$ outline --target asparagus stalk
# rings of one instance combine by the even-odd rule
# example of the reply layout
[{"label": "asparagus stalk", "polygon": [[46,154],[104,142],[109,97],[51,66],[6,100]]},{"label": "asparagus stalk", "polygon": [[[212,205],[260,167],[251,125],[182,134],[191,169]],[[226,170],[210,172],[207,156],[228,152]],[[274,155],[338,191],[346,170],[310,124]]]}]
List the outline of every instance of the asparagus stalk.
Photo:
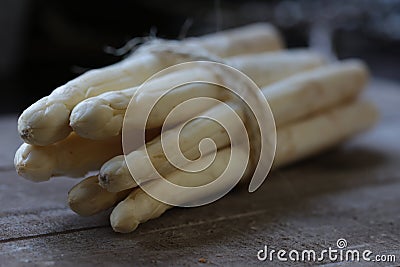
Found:
[{"label": "asparagus stalk", "polygon": [[[316,112],[336,106],[353,98],[362,90],[368,77],[368,73],[365,65],[358,61],[350,60],[342,63],[338,63],[293,76],[288,79],[265,88],[262,91],[268,101],[275,119],[275,123],[279,126],[298,119],[306,117]],[[112,192],[116,192],[137,186],[128,169],[124,156],[117,156],[104,164],[100,170],[100,185]],[[184,145],[180,147],[184,154],[192,150],[197,151],[197,146],[200,140],[207,137],[218,137],[217,149],[229,145],[229,139],[226,134],[222,133],[221,129],[208,120],[201,120],[201,123],[188,124],[190,131],[182,132],[180,137]],[[147,145],[147,150],[143,147],[127,155],[127,160],[138,166],[142,166],[141,162],[149,157],[159,172],[166,175],[175,170],[172,165],[166,163],[166,159],[158,137]],[[226,113],[219,105],[210,110],[210,114],[217,114],[220,121],[230,124],[234,122],[225,120]],[[153,170],[142,167],[139,177],[151,177]],[[168,136],[174,137],[176,129],[165,132],[164,138],[168,141]],[[239,106],[235,110],[242,111],[241,118],[243,118],[243,111]],[[174,143],[171,138],[167,143]],[[315,96],[319,96],[316,102]],[[164,150],[169,149],[164,146]]]},{"label": "asparagus stalk", "polygon": [[189,38],[183,41],[187,45],[199,46],[220,57],[230,57],[235,55],[255,53],[260,53],[266,51],[273,51],[282,49],[284,45],[280,34],[275,27],[267,23],[256,23],[245,26],[230,29],[215,33],[193,38]]},{"label": "asparagus stalk", "polygon": [[[274,168],[280,167],[289,163],[320,152],[372,126],[375,122],[377,118],[377,110],[373,105],[367,102],[358,101],[336,107],[301,121],[286,125],[277,131],[277,147]],[[111,215],[110,219],[113,229],[117,232],[126,233],[134,231],[139,224],[161,216],[164,212],[172,207],[149,196],[141,189],[139,188],[132,191],[130,195],[116,206]],[[229,157],[226,149],[220,154],[224,157],[213,164],[208,171],[196,173],[197,174],[176,172],[170,174],[165,178],[173,183],[185,186],[196,186],[206,184],[216,179],[225,167]],[[183,194],[174,194],[177,192],[167,192],[158,179],[149,182],[147,188],[151,187],[156,191],[174,195],[176,199],[180,199],[184,203],[193,199],[194,196],[190,196]]]},{"label": "asparagus stalk", "polygon": [[91,176],[81,181],[81,182],[76,185],[69,191],[68,196],[68,203],[71,209],[78,214],[82,216],[90,216],[100,212],[108,209],[112,207],[124,199],[130,194],[130,190],[118,192],[119,193],[111,193],[99,186],[97,176]]},{"label": "asparagus stalk", "polygon": [[355,98],[365,87],[369,77],[368,68],[361,60],[350,59],[296,75],[267,87],[263,88],[263,92],[271,108],[277,126],[283,125],[307,116],[315,112],[332,107]]},{"label": "asparagus stalk", "polygon": [[[125,113],[130,101],[137,91],[137,87],[132,88],[116,92],[110,92],[94,97],[88,99],[80,103],[74,108],[70,118],[70,123],[75,132],[86,138],[93,139],[103,139],[120,134]],[[199,67],[193,69],[181,69],[175,72],[170,72],[148,83],[146,89],[150,94],[154,94],[170,88],[177,84],[183,84],[194,81],[205,80],[216,83],[224,78],[217,70],[215,71]],[[222,97],[222,92],[213,86],[205,84],[198,83],[196,84],[189,84],[178,90],[174,90],[172,95],[168,95],[168,101],[163,101],[169,105],[175,105],[170,100],[176,98],[184,98],[192,95],[199,96],[208,96],[216,98]],[[138,95],[137,101],[142,101]]]},{"label": "asparagus stalk", "polygon": [[[158,172],[164,176],[175,170],[174,166],[170,164],[162,150],[170,150],[175,145],[174,140],[181,130],[177,127],[163,133],[165,147],[162,147],[161,136],[159,136],[147,144],[147,147],[142,147],[127,155],[126,160],[133,162],[141,167],[138,171],[137,176],[143,179],[142,183],[147,181],[153,179],[153,170],[142,167],[145,166],[149,156],[151,161],[157,168]],[[202,155],[197,146],[202,139],[211,138],[214,142],[217,148],[222,148],[229,145],[229,137],[222,126],[214,121],[207,119],[196,119],[189,122],[181,133],[185,137],[181,138],[180,147],[182,153],[188,158],[193,160],[198,158]],[[131,175],[123,155],[120,155],[113,158],[101,167],[99,177],[99,184],[111,192],[117,192],[137,186],[136,182]],[[237,123],[238,117],[244,121],[244,113],[238,104],[231,103],[231,108],[235,113],[234,115],[226,109],[219,106],[214,107],[202,115],[209,117],[213,117],[216,121],[220,121],[233,126],[232,134],[239,132],[242,126]],[[171,157],[170,160],[176,160]]]},{"label": "asparagus stalk", "polygon": [[[137,91],[137,88],[130,88],[125,90],[105,93],[88,99],[81,102],[73,109],[70,119],[70,124],[74,131],[83,137],[91,139],[103,139],[120,134],[123,120],[126,110],[130,101]],[[323,64],[324,60],[322,56],[311,51],[301,49],[240,56],[226,59],[227,64],[236,68],[248,75],[254,82],[260,86],[264,86],[285,78],[297,73],[313,69]],[[193,84],[191,85],[186,85],[178,90],[172,91],[165,96],[162,103],[158,103],[151,117],[148,122],[148,127],[152,128],[161,127],[165,117],[161,114],[167,114],[170,109],[185,100],[201,96],[222,99],[223,97],[221,90],[216,90],[215,86],[203,84]],[[161,95],[172,86],[187,81],[206,80],[213,82],[223,81],[227,77],[219,77],[218,72],[207,69],[200,73],[192,70],[170,73],[157,79],[151,86],[147,85],[145,94],[138,94],[132,101],[137,105],[144,105],[146,100],[156,98],[155,94]],[[209,106],[200,105],[196,107],[192,107],[190,114],[182,114],[188,116],[197,114],[209,108]],[[177,116],[174,122],[178,122],[186,118]],[[226,73],[222,76],[229,76]]]},{"label": "asparagus stalk", "polygon": [[223,61],[228,65],[231,66],[239,70],[251,78],[258,86],[263,87],[284,79],[298,73],[317,68],[325,64],[326,62],[325,58],[320,54],[314,51],[307,49],[286,49],[288,50],[283,50],[271,52],[266,52],[258,54],[246,54],[227,58]]},{"label": "asparagus stalk", "polygon": [[15,167],[19,175],[34,182],[48,181],[52,176],[59,176],[82,177],[90,171],[98,170],[102,164],[113,157],[122,153],[121,136],[116,136],[106,140],[98,141],[85,139],[71,132],[69,137],[64,140],[45,147],[30,145],[25,143],[20,146],[15,155],[14,161]]},{"label": "asparagus stalk", "polygon": [[55,89],[52,93],[33,104],[22,113],[18,121],[18,130],[22,138],[26,143],[43,146],[51,144],[66,138],[72,130],[69,124],[69,117],[72,109],[80,102],[88,98],[110,91],[120,90],[139,85],[155,73],[169,66],[183,62],[202,59],[215,60],[217,56],[233,55],[279,49],[281,45],[280,38],[272,26],[265,24],[258,24],[237,29],[196,38],[181,42],[156,40],[142,47],[125,60],[113,65],[100,69],[89,71],[75,79]]},{"label": "asparagus stalk", "polygon": [[[117,205],[110,217],[111,225],[115,231],[125,233],[133,231],[140,224],[152,218],[158,217],[168,209],[172,207],[151,197],[141,189],[131,191],[128,197]],[[168,180],[177,185],[188,187],[195,187],[204,185],[210,183],[222,174],[228,165],[231,151],[228,147],[217,152],[216,158],[208,168],[199,172],[194,173],[177,171],[168,175]],[[189,194],[183,190],[179,192],[168,192],[159,181],[155,180],[151,182],[150,188],[155,192],[166,195],[171,199],[177,200],[183,204],[194,201],[205,196],[201,194]],[[198,168],[203,162],[207,162],[213,159],[213,155],[207,155],[197,162],[191,164],[190,168]],[[238,173],[243,172],[236,166],[240,166],[240,162],[231,162],[232,166],[231,172]],[[247,155],[244,151],[237,150],[240,155],[235,159],[238,161],[246,159]],[[212,188],[214,192],[207,191],[208,195],[223,190],[219,184]],[[207,192],[202,191],[203,194]]]}]

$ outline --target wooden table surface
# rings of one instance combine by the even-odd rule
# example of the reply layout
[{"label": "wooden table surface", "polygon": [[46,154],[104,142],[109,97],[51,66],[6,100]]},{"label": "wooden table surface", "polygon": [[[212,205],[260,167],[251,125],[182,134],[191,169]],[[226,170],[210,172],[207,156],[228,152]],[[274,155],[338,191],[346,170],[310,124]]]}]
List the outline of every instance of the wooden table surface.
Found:
[{"label": "wooden table surface", "polygon": [[[179,208],[169,211],[160,218],[141,225],[133,234],[118,234],[113,232],[109,224],[107,212],[94,217],[82,218],[70,211],[66,204],[67,191],[78,181],[66,178],[57,178],[43,184],[35,184],[18,177],[13,166],[14,152],[21,142],[16,132],[16,116],[4,116],[0,118],[0,266],[47,266],[96,265],[100,266],[141,265],[201,265],[220,266],[233,265],[240,266],[253,265],[288,266],[286,262],[258,262],[256,253],[266,245],[274,249],[298,250],[313,249],[320,251],[329,247],[335,248],[337,239],[346,238],[349,248],[369,249],[375,254],[396,254],[397,263],[332,263],[328,260],[318,263],[327,266],[400,266],[400,86],[384,80],[374,80],[365,95],[377,103],[381,111],[381,120],[376,128],[321,156],[312,158],[272,173],[260,189],[251,195],[243,189],[235,190],[218,202],[198,208],[185,209]],[[290,262],[294,266],[313,265],[316,263]]]}]

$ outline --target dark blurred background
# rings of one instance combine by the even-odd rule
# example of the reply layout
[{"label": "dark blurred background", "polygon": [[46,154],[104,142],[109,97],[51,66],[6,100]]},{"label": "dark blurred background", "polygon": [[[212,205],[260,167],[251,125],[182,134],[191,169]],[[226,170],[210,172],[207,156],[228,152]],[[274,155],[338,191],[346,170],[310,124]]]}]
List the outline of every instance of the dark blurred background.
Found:
[{"label": "dark blurred background", "polygon": [[311,46],[329,55],[340,58],[359,57],[368,62],[375,76],[400,80],[400,0],[320,0],[246,1],[202,0],[190,1],[178,0],[172,1],[150,0],[129,1],[117,0],[110,1],[58,0],[0,0],[0,78],[3,95],[0,113],[20,112],[35,100],[47,94],[53,89],[89,69],[112,64],[123,57],[106,53],[106,47],[121,47],[129,40],[137,36],[145,36],[150,34],[166,38],[179,38],[198,35],[258,21],[269,21],[276,25],[282,32],[288,47]]}]

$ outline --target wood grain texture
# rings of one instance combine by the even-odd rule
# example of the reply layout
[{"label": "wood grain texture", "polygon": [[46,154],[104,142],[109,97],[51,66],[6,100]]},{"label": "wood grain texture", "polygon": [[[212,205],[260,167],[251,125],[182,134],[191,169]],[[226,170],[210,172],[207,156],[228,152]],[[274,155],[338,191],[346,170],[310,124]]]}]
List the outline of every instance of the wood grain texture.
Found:
[{"label": "wood grain texture", "polygon": [[[252,266],[259,265],[256,254],[265,245],[278,249],[314,249],[319,251],[330,246],[334,247],[338,238],[346,238],[350,247],[368,249],[376,253],[397,255],[397,263],[379,264],[322,262],[323,266],[397,266],[400,260],[400,140],[400,86],[386,81],[375,80],[364,96],[377,103],[381,112],[381,120],[376,128],[319,157],[312,158],[272,173],[260,189],[251,195],[243,189],[236,189],[220,201],[203,207],[190,209],[177,208],[169,211],[160,218],[141,225],[134,233],[126,235],[113,233],[108,223],[108,212],[89,218],[82,218],[69,211],[65,203],[67,191],[77,180],[58,178],[42,184],[34,184],[18,177],[13,169],[13,154],[20,142],[16,132],[16,116],[0,117],[0,201],[0,266],[86,266],[155,265],[164,266],[169,265]],[[276,261],[261,263],[272,266],[285,266],[289,264]],[[315,265],[313,263],[292,263],[291,266]]]}]

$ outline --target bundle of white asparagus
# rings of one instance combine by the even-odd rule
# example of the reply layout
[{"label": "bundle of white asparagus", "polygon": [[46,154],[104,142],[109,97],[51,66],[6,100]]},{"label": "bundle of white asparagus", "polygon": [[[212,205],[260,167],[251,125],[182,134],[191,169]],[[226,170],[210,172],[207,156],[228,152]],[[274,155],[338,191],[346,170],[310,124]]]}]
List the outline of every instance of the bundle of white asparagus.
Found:
[{"label": "bundle of white asparagus", "polygon": [[[209,69],[184,70],[167,73],[158,78],[148,87],[138,93],[141,84],[160,70],[175,64],[197,60],[222,62],[243,72],[259,86],[269,105],[275,120],[277,137],[277,142],[273,168],[279,167],[318,153],[372,126],[378,117],[374,106],[358,97],[365,86],[368,78],[368,70],[360,60],[348,60],[331,63],[327,62],[321,54],[305,49],[283,49],[283,43],[277,30],[269,24],[259,23],[243,27],[180,41],[154,40],[144,44],[121,62],[104,68],[90,71],[58,88],[26,109],[18,119],[18,130],[24,142],[16,153],[14,162],[18,174],[35,182],[46,181],[55,176],[83,177],[94,170],[97,174],[84,179],[69,191],[68,200],[71,209],[80,215],[89,216],[114,207],[110,217],[111,225],[115,231],[125,233],[135,230],[139,224],[160,216],[172,206],[159,201],[149,196],[131,175],[128,165],[142,166],[143,160],[150,159],[156,169],[166,180],[182,186],[191,187],[207,184],[218,178],[224,171],[230,159],[231,150],[229,137],[219,125],[210,120],[190,120],[180,134],[180,151],[192,161],[187,167],[195,169],[203,163],[215,158],[210,166],[198,172],[183,172],[168,162],[161,141],[171,145],[178,126],[174,126],[160,134],[166,114],[174,107],[187,99],[206,96],[228,102],[246,125],[245,107],[228,97],[213,84],[187,84],[167,95],[167,100],[159,103],[155,112],[149,117],[146,134],[146,146],[138,147],[124,156],[121,139],[124,117],[130,103],[139,109],[154,95],[161,95],[178,81],[183,83],[200,79],[230,80],[222,74]],[[165,193],[161,181],[152,176],[153,170],[143,167],[140,171],[140,185],[144,184],[155,192]],[[194,106],[191,114],[212,114],[222,121],[231,119],[220,105],[208,106]],[[203,156],[200,161],[199,142],[206,138],[213,138],[217,153]],[[200,197],[183,193],[169,196],[180,203],[186,203]],[[241,179],[248,178],[255,166],[249,164]],[[236,160],[243,159],[240,150]]]}]

